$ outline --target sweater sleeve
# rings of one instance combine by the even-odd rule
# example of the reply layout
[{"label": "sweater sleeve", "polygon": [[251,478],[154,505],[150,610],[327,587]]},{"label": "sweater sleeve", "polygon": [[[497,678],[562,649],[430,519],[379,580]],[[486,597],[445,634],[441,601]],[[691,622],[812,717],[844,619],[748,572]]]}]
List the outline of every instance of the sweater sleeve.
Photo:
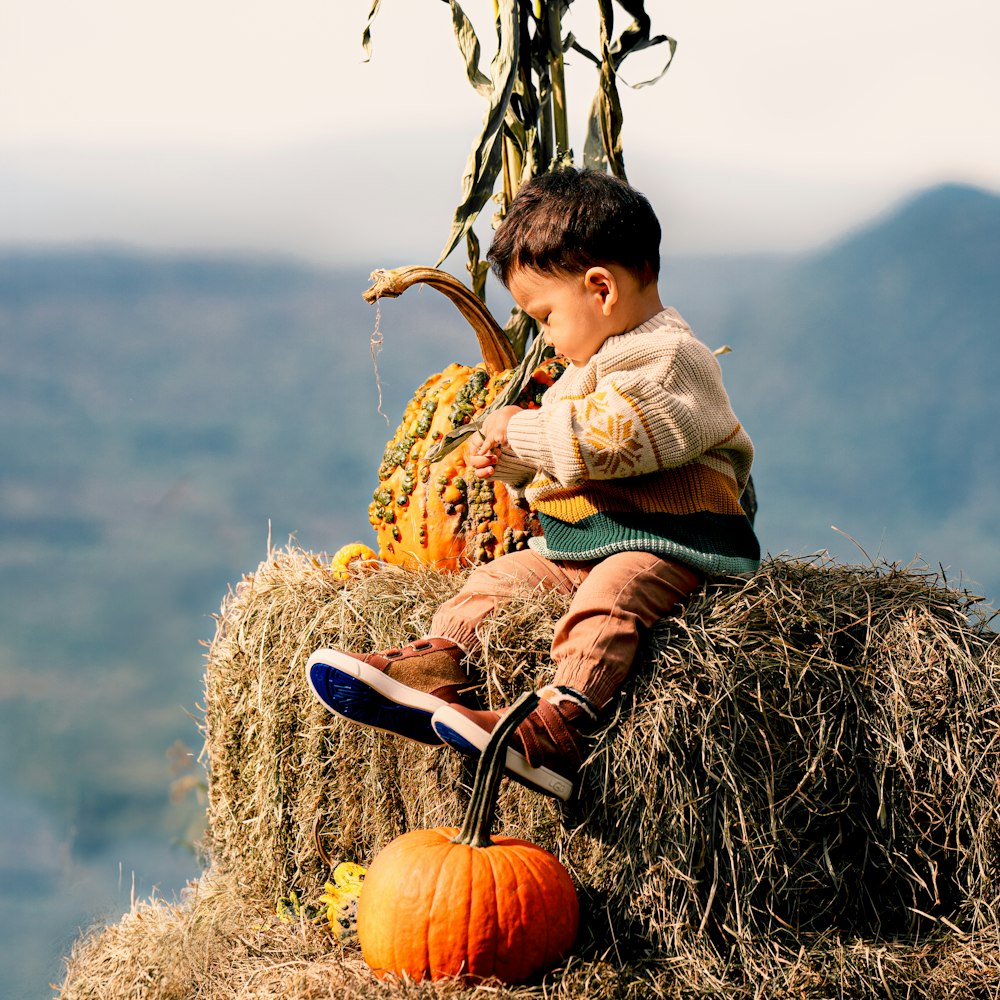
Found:
[{"label": "sweater sleeve", "polygon": [[503,482],[514,497],[520,497],[523,493],[524,488],[537,474],[539,470],[535,465],[524,461],[507,449],[502,451],[496,464],[492,478]]},{"label": "sweater sleeve", "polygon": [[691,337],[673,339],[650,362],[645,354],[646,363],[631,363],[624,348],[609,356],[591,391],[545,400],[541,409],[513,416],[507,429],[511,448],[520,459],[541,469],[550,478],[568,487],[586,480],[630,477],[686,464],[732,435],[739,426],[723,387],[718,363],[706,346]]}]

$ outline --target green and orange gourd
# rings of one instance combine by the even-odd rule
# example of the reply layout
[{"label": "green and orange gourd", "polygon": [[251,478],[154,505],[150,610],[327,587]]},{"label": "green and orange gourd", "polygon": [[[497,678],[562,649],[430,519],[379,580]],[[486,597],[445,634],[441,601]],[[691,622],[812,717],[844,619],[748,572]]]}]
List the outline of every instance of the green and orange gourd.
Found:
[{"label": "green and orange gourd", "polygon": [[472,984],[494,979],[511,984],[521,983],[552,967],[569,952],[575,942],[579,920],[578,896],[569,873],[553,854],[527,841],[507,836],[489,836],[509,737],[538,701],[536,693],[524,694],[501,719],[479,761],[472,794],[461,830],[451,827],[409,831],[390,842],[369,866],[358,901],[357,932],[363,957],[379,979],[393,976],[418,981],[456,977]]},{"label": "green and orange gourd", "polygon": [[[416,266],[374,273],[372,286],[363,294],[367,302],[398,295],[415,283],[427,283],[447,295],[474,328],[484,361],[474,367],[452,364],[429,377],[415,392],[392,439],[387,443],[378,472],[378,484],[369,507],[369,519],[376,533],[381,560],[410,568],[429,567],[446,572],[489,561],[503,553],[524,548],[530,535],[538,532],[537,520],[511,497],[503,484],[477,479],[465,463],[461,446],[436,459],[433,451],[452,432],[475,421],[513,379],[517,359],[507,337],[480,300],[453,276],[434,268]],[[514,402],[531,409],[539,406],[542,394],[564,370],[566,362],[555,358],[539,365]]]}]

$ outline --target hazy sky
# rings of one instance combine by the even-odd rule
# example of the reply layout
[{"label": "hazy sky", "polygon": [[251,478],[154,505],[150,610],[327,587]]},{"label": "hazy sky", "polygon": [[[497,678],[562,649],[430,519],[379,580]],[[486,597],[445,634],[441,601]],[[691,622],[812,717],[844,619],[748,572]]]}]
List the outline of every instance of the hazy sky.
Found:
[{"label": "hazy sky", "polygon": [[[468,151],[484,108],[467,83],[454,42],[448,5],[438,0],[385,0],[374,30],[374,58],[363,64],[360,39],[370,0],[6,0],[0,7],[0,242],[111,238],[149,246],[273,249],[322,260],[382,265],[434,258],[443,242]],[[655,29],[679,40],[674,66],[655,87],[623,92],[626,162],[632,182],[648,193],[664,218],[667,252],[793,249],[824,240],[913,190],[943,180],[962,180],[1000,191],[1000,3],[994,0],[847,0],[823,4],[792,0],[647,0]],[[594,68],[577,56],[570,69],[570,109],[578,139],[596,80]],[[592,46],[597,38],[596,2],[577,0],[564,25]],[[491,0],[465,0],[489,54]],[[623,74],[637,80],[661,57],[653,54]],[[619,31],[628,19],[616,6]]]}]

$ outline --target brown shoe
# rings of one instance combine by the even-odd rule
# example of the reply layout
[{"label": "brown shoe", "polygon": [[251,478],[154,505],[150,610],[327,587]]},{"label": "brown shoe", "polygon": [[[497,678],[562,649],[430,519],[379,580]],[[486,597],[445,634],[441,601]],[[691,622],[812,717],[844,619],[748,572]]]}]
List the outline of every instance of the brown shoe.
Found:
[{"label": "brown shoe", "polygon": [[[540,700],[537,707],[517,729],[507,749],[505,769],[511,777],[530,788],[566,801],[571,797],[579,769],[586,755],[587,745],[586,735],[597,721],[597,712],[583,695],[567,687],[546,686],[538,692]],[[493,711],[477,711],[452,703],[435,711],[432,722],[433,728],[440,740],[469,756],[477,757],[482,753],[501,714]]]},{"label": "brown shoe", "polygon": [[370,654],[355,654],[333,649],[319,649],[309,659],[306,669],[307,679],[314,693],[330,711],[350,721],[400,735],[423,743],[438,744],[442,741],[431,728],[431,716],[439,708],[458,703],[461,693],[471,686],[464,664],[465,652],[452,641],[441,638],[424,638],[404,647]]}]

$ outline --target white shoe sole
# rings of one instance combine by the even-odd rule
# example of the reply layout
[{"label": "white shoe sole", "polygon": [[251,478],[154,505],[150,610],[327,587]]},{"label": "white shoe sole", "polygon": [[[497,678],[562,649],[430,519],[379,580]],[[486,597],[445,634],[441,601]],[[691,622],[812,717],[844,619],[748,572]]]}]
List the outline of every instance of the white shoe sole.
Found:
[{"label": "white shoe sole", "polygon": [[[431,726],[443,742],[469,756],[478,757],[486,747],[491,735],[450,706],[446,705],[434,713]],[[509,775],[528,787],[567,802],[573,794],[573,783],[565,777],[546,767],[535,768],[530,765],[524,755],[508,746],[506,753],[505,769]]]}]

